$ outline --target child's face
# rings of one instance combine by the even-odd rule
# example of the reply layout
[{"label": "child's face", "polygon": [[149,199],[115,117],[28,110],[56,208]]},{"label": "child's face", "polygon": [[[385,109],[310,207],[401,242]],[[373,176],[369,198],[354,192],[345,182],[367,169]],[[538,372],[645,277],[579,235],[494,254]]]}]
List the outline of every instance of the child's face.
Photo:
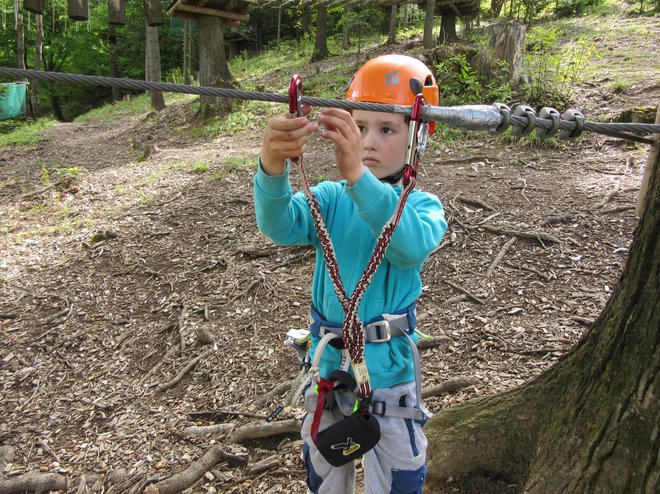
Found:
[{"label": "child's face", "polygon": [[407,147],[408,129],[404,115],[358,110],[352,112],[353,118],[361,132],[362,152],[362,160],[364,165],[368,167],[375,176],[380,179],[396,173],[401,170],[404,164]]}]

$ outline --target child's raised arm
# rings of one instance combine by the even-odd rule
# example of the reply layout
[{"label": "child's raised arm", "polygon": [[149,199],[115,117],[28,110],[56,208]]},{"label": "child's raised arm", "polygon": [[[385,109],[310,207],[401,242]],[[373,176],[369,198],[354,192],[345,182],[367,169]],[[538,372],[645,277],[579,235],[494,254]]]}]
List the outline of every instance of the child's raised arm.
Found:
[{"label": "child's raised arm", "polygon": [[322,137],[333,142],[335,151],[336,159],[340,174],[342,178],[346,179],[349,185],[353,184],[360,178],[364,171],[364,166],[362,162],[362,147],[360,130],[350,114],[347,111],[335,108],[325,108],[319,115],[319,121],[326,129],[320,133]]}]

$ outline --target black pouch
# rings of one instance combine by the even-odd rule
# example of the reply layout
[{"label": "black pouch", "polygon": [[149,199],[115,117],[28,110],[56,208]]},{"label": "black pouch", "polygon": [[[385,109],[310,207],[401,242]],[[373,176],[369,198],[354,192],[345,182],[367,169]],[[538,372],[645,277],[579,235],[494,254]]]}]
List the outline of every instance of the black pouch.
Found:
[{"label": "black pouch", "polygon": [[376,418],[365,411],[358,411],[318,433],[316,447],[329,464],[336,467],[342,466],[362,456],[376,445],[380,438],[380,427]]}]

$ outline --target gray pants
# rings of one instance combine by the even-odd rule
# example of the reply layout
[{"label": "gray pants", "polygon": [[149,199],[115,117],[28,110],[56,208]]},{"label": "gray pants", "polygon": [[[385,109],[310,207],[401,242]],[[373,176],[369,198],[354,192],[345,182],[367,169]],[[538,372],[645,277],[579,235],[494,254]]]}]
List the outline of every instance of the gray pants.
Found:
[{"label": "gray pants", "polygon": [[[426,474],[425,462],[426,458],[427,440],[422,430],[423,423],[414,420],[388,416],[382,417],[376,415],[381,429],[381,438],[377,445],[363,456],[365,494],[413,494],[421,494]],[[315,494],[353,494],[355,489],[355,463],[350,463],[341,467],[334,467],[328,464],[316,448],[312,440],[310,431],[314,413],[308,413],[303,420],[301,435],[304,441],[303,454],[308,476],[309,492]],[[409,382],[389,388],[375,390],[373,399],[395,406],[412,406],[415,402],[415,382]],[[318,431],[320,431],[335,423],[337,414],[324,409]],[[314,401],[315,390],[312,386],[306,390],[306,396]]]}]

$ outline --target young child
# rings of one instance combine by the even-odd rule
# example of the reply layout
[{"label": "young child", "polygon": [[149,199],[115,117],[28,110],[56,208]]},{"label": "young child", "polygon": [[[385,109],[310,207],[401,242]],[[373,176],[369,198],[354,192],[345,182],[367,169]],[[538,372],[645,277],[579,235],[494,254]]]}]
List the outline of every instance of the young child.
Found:
[{"label": "young child", "polygon": [[[347,294],[351,295],[369,260],[383,226],[391,218],[399,196],[408,138],[408,117],[396,114],[354,110],[351,114],[341,109],[329,108],[321,110],[318,119],[323,128],[319,134],[333,143],[341,182],[321,182],[311,189],[317,198],[334,246],[342,282]],[[312,245],[317,249],[312,294],[311,356],[319,345],[319,327],[341,327],[345,315],[328,274],[310,210],[302,192],[293,194],[289,179],[290,167],[288,159],[302,155],[309,135],[319,130],[319,125],[302,117],[293,118],[288,114],[270,119],[264,135],[259,166],[254,181],[254,199],[259,230],[279,245]],[[389,415],[386,410],[413,407],[417,402],[413,353],[405,335],[365,342],[365,354],[374,401],[381,403],[382,414],[374,413],[381,430],[381,439],[363,458],[366,494],[403,493],[421,493],[426,474],[426,439],[421,429],[426,417],[415,419]],[[365,325],[385,318],[414,337],[415,302],[422,292],[420,273],[423,263],[440,242],[447,227],[442,206],[436,196],[415,189],[408,198],[403,214],[382,262],[364,296],[357,315]],[[415,96],[412,88],[421,88],[427,104],[438,105],[438,89],[431,71],[419,60],[404,55],[385,55],[370,60],[355,73],[346,93],[348,100],[412,106]],[[354,462],[338,467],[331,466],[318,451],[310,433],[313,413],[308,413],[303,421],[302,436],[305,442],[303,450],[309,493],[353,494],[355,485]],[[320,373],[324,378],[342,365],[341,350],[327,346],[321,356]],[[337,421],[337,414],[325,409],[321,415],[320,431]],[[306,390],[306,400],[315,401],[313,385]]]}]

